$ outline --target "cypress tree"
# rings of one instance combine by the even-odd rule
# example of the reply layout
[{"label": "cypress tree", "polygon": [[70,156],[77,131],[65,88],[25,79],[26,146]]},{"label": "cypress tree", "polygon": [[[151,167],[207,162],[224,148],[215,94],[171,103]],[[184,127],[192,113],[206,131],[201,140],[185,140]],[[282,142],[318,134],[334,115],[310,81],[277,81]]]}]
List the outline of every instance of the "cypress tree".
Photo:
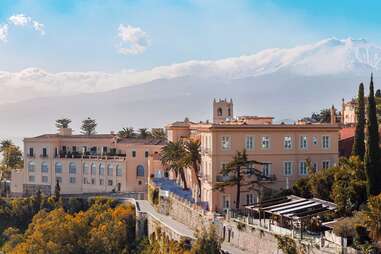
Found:
[{"label": "cypress tree", "polygon": [[355,133],[354,142],[352,150],[352,155],[358,156],[362,161],[364,159],[365,149],[365,141],[364,143],[365,137],[365,112],[364,91],[364,87],[363,83],[360,83],[358,91],[357,105],[356,110],[356,126]]},{"label": "cypress tree", "polygon": [[380,162],[380,158],[379,137],[377,116],[376,109],[376,105],[374,95],[373,75],[371,75],[370,87],[368,100],[367,113],[367,136],[366,151],[364,160],[364,164],[367,177],[367,191],[368,195],[378,195],[381,191],[381,179],[380,175],[381,173]]}]

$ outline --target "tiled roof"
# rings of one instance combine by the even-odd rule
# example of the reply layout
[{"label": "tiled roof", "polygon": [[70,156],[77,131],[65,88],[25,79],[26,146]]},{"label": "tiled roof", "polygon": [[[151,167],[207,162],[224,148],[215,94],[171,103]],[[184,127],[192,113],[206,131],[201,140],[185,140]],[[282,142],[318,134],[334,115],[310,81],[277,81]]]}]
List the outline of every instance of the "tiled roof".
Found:
[{"label": "tiled roof", "polygon": [[105,139],[109,138],[110,139],[116,136],[115,134],[100,134],[86,135],[82,134],[68,135],[50,134],[43,134],[32,138],[75,138],[80,138],[99,139]]},{"label": "tiled roof", "polygon": [[166,141],[164,140],[158,139],[146,138],[148,139],[130,138],[120,138],[119,140],[118,138],[118,143],[121,144],[137,144],[154,145],[165,145]]}]

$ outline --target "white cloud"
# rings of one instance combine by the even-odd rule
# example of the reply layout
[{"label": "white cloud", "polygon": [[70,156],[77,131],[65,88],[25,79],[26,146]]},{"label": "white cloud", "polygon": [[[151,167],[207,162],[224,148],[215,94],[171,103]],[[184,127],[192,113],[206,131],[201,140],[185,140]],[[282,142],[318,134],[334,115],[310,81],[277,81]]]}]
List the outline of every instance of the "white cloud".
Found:
[{"label": "white cloud", "polygon": [[10,17],[9,18],[9,22],[14,25],[17,26],[25,26],[29,24],[32,20],[31,17],[26,16],[23,14],[16,14],[18,15],[14,15]]},{"label": "white cloud", "polygon": [[44,35],[45,33],[44,28],[44,24],[40,23],[36,21],[33,21],[32,23],[33,27],[36,31],[40,32],[41,35]]},{"label": "white cloud", "polygon": [[134,26],[120,24],[118,28],[118,36],[121,41],[120,45],[119,46],[119,52],[126,55],[131,54],[139,54],[144,52],[145,50],[149,45],[150,44],[149,37],[146,32],[144,32],[141,28],[137,27],[132,27]]},{"label": "white cloud", "polygon": [[8,30],[9,26],[20,27],[30,26],[31,27],[42,35],[46,34],[45,33],[44,28],[44,24],[41,23],[35,20],[30,17],[23,14],[15,14],[17,15],[13,15],[8,18],[8,24],[2,25],[0,25],[0,41],[4,42],[7,41]]},{"label": "white cloud", "polygon": [[5,42],[7,41],[8,31],[8,25],[6,24],[2,24],[4,25],[0,25],[0,40],[1,42]]}]

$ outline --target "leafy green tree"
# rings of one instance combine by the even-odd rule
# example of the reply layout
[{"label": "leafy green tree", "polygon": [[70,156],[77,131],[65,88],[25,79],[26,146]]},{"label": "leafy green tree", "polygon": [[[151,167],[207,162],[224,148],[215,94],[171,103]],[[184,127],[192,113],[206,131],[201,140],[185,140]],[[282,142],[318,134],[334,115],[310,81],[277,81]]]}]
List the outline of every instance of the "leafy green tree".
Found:
[{"label": "leafy green tree", "polygon": [[302,197],[307,198],[311,198],[312,196],[312,194],[310,188],[310,179],[306,177],[302,177],[295,181],[292,187],[292,190],[293,194]]},{"label": "leafy green tree", "polygon": [[192,170],[193,178],[196,179],[197,183],[198,191],[198,198],[201,198],[201,186],[200,171],[201,157],[200,148],[201,144],[200,141],[196,140],[189,140],[185,142],[185,152],[186,150],[185,164],[191,168]]},{"label": "leafy green tree", "polygon": [[379,140],[378,123],[376,109],[376,105],[374,95],[373,74],[371,77],[369,92],[367,112],[368,120],[366,125],[367,129],[366,147],[366,151],[364,159],[365,171],[367,175],[367,191],[368,195],[378,195],[381,191],[381,176],[380,153]]},{"label": "leafy green tree", "polygon": [[379,89],[377,89],[375,95],[377,97],[381,97],[381,90]]},{"label": "leafy green tree", "polygon": [[367,206],[366,207],[363,211],[359,213],[359,215],[363,223],[366,227],[369,232],[371,237],[376,241],[377,241],[381,240],[381,194],[378,194],[380,195],[370,197],[368,200]]},{"label": "leafy green tree", "polygon": [[165,130],[162,128],[153,128],[151,129],[152,137],[155,139],[161,140],[165,141],[167,138],[167,136]]},{"label": "leafy green tree", "polygon": [[224,191],[224,187],[234,186],[236,189],[236,202],[235,207],[237,210],[240,208],[240,204],[241,188],[243,187],[250,188],[254,188],[255,185],[261,185],[261,180],[265,179],[267,180],[272,178],[263,175],[262,171],[255,168],[254,165],[263,165],[267,164],[254,160],[248,160],[246,150],[243,150],[243,152],[237,151],[237,152],[232,161],[231,161],[221,170],[220,174],[226,178],[216,184],[215,188]]},{"label": "leafy green tree", "polygon": [[63,119],[58,119],[56,120],[56,124],[55,124],[58,129],[63,128],[68,128],[70,123],[72,122],[71,119],[67,118],[61,118]]},{"label": "leafy green tree", "polygon": [[203,229],[200,231],[196,232],[196,241],[193,243],[191,251],[192,254],[217,254],[221,253],[221,240],[219,236],[215,227],[213,226],[209,226],[211,227],[207,230]]},{"label": "leafy green tree", "polygon": [[176,179],[179,175],[182,181],[184,189],[188,189],[185,174],[184,168],[187,166],[186,159],[186,152],[184,144],[185,143],[181,140],[174,142],[170,142],[161,149],[161,161],[163,165],[168,169],[166,170],[172,170],[175,174]]},{"label": "leafy green tree", "polygon": [[352,152],[352,155],[359,156],[362,161],[364,159],[365,151],[365,110],[364,91],[364,87],[363,83],[360,83],[358,93],[356,112],[356,127],[354,141]]},{"label": "leafy green tree", "polygon": [[126,128],[122,128],[118,133],[118,136],[122,138],[135,138],[136,136],[136,134],[133,128],[131,127],[124,127]]},{"label": "leafy green tree", "polygon": [[96,129],[97,124],[95,119],[91,119],[89,116],[88,118],[82,121],[82,124],[81,129],[83,134],[88,135],[92,135],[96,133],[95,129]]},{"label": "leafy green tree", "polygon": [[1,140],[0,143],[0,153],[4,152],[5,149],[9,147],[14,145],[12,141],[9,139],[3,139],[5,140]]}]

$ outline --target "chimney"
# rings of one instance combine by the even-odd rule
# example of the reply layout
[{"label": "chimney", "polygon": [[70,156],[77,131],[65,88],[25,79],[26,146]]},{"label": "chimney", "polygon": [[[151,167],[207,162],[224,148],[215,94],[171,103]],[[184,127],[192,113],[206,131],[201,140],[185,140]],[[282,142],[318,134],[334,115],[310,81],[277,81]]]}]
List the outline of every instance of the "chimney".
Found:
[{"label": "chimney", "polygon": [[59,132],[58,134],[62,136],[71,136],[72,134],[72,129],[70,128],[59,128]]},{"label": "chimney", "polygon": [[330,110],[330,123],[332,124],[336,124],[336,114],[335,109],[333,104]]}]

